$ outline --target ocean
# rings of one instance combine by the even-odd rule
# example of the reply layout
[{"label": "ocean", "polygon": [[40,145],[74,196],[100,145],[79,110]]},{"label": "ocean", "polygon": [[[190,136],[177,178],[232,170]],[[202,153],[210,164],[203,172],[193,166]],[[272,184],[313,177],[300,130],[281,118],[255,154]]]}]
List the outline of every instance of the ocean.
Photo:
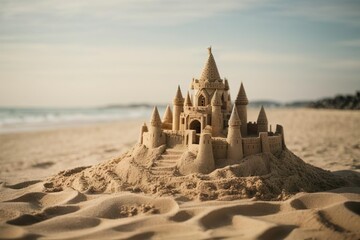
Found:
[{"label": "ocean", "polygon": [[[129,106],[130,107],[113,107],[91,108],[0,108],[0,133],[29,131],[43,129],[56,128],[64,126],[70,126],[90,123],[109,122],[114,121],[136,119],[143,119],[147,121],[150,117],[152,112],[152,108],[145,106],[137,106],[133,107]],[[165,107],[159,107],[159,111],[161,115],[165,110]]]}]

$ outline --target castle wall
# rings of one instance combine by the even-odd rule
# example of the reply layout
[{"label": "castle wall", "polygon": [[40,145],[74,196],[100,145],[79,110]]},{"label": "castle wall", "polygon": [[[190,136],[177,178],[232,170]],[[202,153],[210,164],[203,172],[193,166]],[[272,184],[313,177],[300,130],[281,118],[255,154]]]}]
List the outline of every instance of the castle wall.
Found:
[{"label": "castle wall", "polygon": [[283,147],[282,144],[282,135],[278,135],[276,136],[268,136],[268,140],[270,149],[270,152],[274,154],[277,153],[281,152]]},{"label": "castle wall", "polygon": [[274,133],[279,134],[282,136],[282,149],[285,149],[286,147],[284,134],[284,130],[282,125],[278,125],[277,123],[276,128],[276,132]]},{"label": "castle wall", "polygon": [[166,131],[165,133],[166,139],[166,143],[167,147],[171,148],[176,146],[177,145],[182,145],[184,142],[184,137],[179,132],[173,131]]},{"label": "castle wall", "polygon": [[212,143],[214,158],[217,159],[226,159],[227,157],[227,144],[226,139],[214,138],[212,139]]},{"label": "castle wall", "polygon": [[242,139],[243,145],[243,152],[245,157],[254,154],[261,153],[262,149],[261,146],[261,142],[260,137],[256,137],[252,138],[244,138]]}]

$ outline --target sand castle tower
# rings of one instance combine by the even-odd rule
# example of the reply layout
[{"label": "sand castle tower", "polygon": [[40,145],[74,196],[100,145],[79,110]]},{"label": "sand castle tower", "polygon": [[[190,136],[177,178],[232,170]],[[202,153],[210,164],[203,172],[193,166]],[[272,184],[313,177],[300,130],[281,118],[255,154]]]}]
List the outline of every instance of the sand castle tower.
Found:
[{"label": "sand castle tower", "polygon": [[141,128],[141,131],[139,141],[140,144],[143,144],[144,140],[143,142],[143,137],[145,132],[148,132],[148,128],[145,122],[144,123]]},{"label": "sand castle tower", "polygon": [[241,132],[242,136],[247,136],[247,106],[249,102],[248,101],[245,90],[242,82],[237,96],[237,97],[235,101],[235,105],[236,105],[240,120],[242,124],[241,127]]},{"label": "sand castle tower", "polygon": [[169,105],[168,104],[164,114],[162,121],[162,128],[165,129],[172,129],[172,124],[173,118],[171,109]]},{"label": "sand castle tower", "polygon": [[196,158],[194,162],[196,166],[197,170],[196,172],[202,173],[205,174],[212,172],[215,168],[215,163],[213,153],[212,143],[211,134],[209,133],[203,132],[205,133],[201,133],[200,137],[198,153]]},{"label": "sand castle tower", "polygon": [[212,134],[215,138],[216,137],[220,135],[223,128],[223,117],[221,109],[222,103],[221,99],[218,93],[218,90],[216,90],[212,98],[211,103],[212,109],[211,118]]},{"label": "sand castle tower", "polygon": [[205,81],[212,82],[219,81],[221,80],[219,72],[213,55],[212,52],[211,47],[208,48],[209,56],[206,63],[201,75],[200,80]]},{"label": "sand castle tower", "polygon": [[150,148],[154,148],[158,147],[163,144],[163,140],[162,142],[163,136],[163,132],[161,128],[162,127],[162,123],[160,117],[157,107],[155,105],[150,122],[149,131],[149,138],[148,147]]},{"label": "sand castle tower", "polygon": [[172,130],[177,131],[179,130],[180,122],[180,115],[183,110],[184,99],[181,92],[180,86],[178,86],[175,98],[173,100],[173,111],[172,126]]},{"label": "sand castle tower", "polygon": [[266,114],[263,106],[262,106],[258,116],[257,123],[258,129],[258,133],[263,132],[267,132],[268,130],[268,122]]},{"label": "sand castle tower", "polygon": [[171,124],[172,122],[172,117],[173,119],[172,114],[172,113],[169,105],[168,104],[164,114],[162,122],[165,123],[169,123]]},{"label": "sand castle tower", "polygon": [[221,90],[221,94],[223,92],[224,86],[223,80],[221,79],[215,60],[210,47],[209,46],[208,51],[209,56],[202,71],[199,79],[193,79],[191,87],[194,91],[194,106],[199,107],[203,107],[209,105],[211,100],[211,97],[216,89]]},{"label": "sand castle tower", "polygon": [[240,128],[241,126],[241,122],[239,117],[238,114],[236,106],[234,105],[229,121],[229,126],[227,138],[226,140],[228,144],[227,153],[227,157],[230,161],[234,163],[239,160],[243,158],[243,154],[242,139]]},{"label": "sand castle tower", "polygon": [[186,96],[184,104],[184,108],[187,107],[192,107],[193,106],[192,103],[189,93],[190,92],[187,92],[187,96]]}]

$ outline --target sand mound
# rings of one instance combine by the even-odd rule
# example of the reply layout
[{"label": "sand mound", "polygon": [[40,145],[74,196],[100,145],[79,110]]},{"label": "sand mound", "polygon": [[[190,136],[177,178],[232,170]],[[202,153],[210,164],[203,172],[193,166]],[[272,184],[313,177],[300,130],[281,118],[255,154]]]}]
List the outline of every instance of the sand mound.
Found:
[{"label": "sand mound", "polygon": [[[351,186],[348,180],[359,186],[359,137],[357,133],[359,117],[355,112],[273,109],[268,113],[275,122],[283,122],[287,133],[287,146],[309,163],[334,171],[336,178],[331,174],[305,164],[290,153],[279,156],[255,156],[249,161],[219,169],[208,175],[196,175],[182,176],[177,172],[172,158],[179,153],[176,149],[162,154],[161,149],[149,152],[145,149],[132,150],[119,158],[91,167],[77,168],[63,172],[42,182],[28,180],[44,177],[64,169],[95,164],[99,161],[119,155],[122,149],[129,149],[138,136],[138,122],[121,126],[117,124],[30,134],[10,135],[1,135],[0,153],[1,157],[0,206],[0,239],[278,239],[360,239],[360,217],[359,212],[360,188],[352,186],[313,193],[296,193],[297,189],[282,193],[282,188],[297,178],[302,179],[293,187],[310,191],[331,188],[341,182]],[[266,195],[256,195],[257,189],[262,193],[275,191],[271,199],[284,199],[281,201],[254,201]],[[47,169],[31,167],[35,164],[51,161],[56,163]],[[197,199],[209,200],[211,196],[224,201],[197,201]],[[250,118],[255,119],[258,113],[249,109]],[[118,192],[122,189],[140,193]],[[119,152],[106,152],[115,147]],[[161,174],[154,175],[156,167]],[[236,200],[248,196],[254,198]],[[172,201],[166,196],[173,194]],[[130,168],[131,172],[123,171]],[[132,197],[134,202],[129,202]]]},{"label": "sand mound", "polygon": [[[32,238],[91,239],[98,238],[127,238],[131,239],[168,238],[186,239],[223,238],[269,239],[304,239],[312,237],[322,239],[358,239],[360,235],[359,228],[360,188],[351,186],[359,180],[351,176],[353,182],[349,182],[345,175],[337,175],[307,164],[287,150],[276,156],[269,154],[261,154],[245,158],[241,163],[224,167],[220,166],[210,174],[197,174],[181,175],[174,164],[175,155],[180,158],[190,156],[187,152],[180,154],[181,150],[175,149],[165,152],[163,147],[151,150],[139,145],[120,157],[91,167],[84,167],[63,171],[43,182],[29,182],[10,185],[2,184],[0,200],[0,236],[7,239]],[[263,200],[282,200],[280,201],[261,201]],[[348,186],[338,189],[333,189],[341,186]]]},{"label": "sand mound", "polygon": [[[154,173],[153,169],[164,155],[164,147],[150,150],[141,145],[137,145],[131,150],[119,158],[96,165],[92,167],[80,168],[61,172],[57,175],[48,179],[44,186],[46,192],[54,192],[59,191],[65,187],[71,187],[81,192],[90,193],[110,193],[122,191],[142,192],[159,195],[172,195],[189,199],[212,200],[230,200],[246,198],[254,198],[264,200],[284,200],[298,192],[314,192],[328,190],[352,184],[346,178],[307,164],[288,150],[284,150],[278,157],[271,154],[260,154],[244,158],[241,163],[217,169],[209,174],[197,174],[181,175],[177,168],[163,167],[165,173],[159,172]],[[189,153],[185,152],[181,157],[188,159]]]}]

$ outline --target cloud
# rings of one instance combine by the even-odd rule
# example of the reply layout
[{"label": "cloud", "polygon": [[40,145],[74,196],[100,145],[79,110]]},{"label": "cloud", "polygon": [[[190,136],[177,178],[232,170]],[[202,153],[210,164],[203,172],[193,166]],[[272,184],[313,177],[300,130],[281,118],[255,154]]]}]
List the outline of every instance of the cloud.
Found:
[{"label": "cloud", "polygon": [[287,53],[276,52],[252,51],[239,51],[231,53],[229,50],[228,53],[224,53],[221,57],[221,61],[227,64],[234,64],[238,63],[243,64],[259,66],[282,66],[285,70],[289,67],[305,67],[314,69],[325,70],[340,70],[349,71],[347,70],[360,71],[360,58],[338,58],[340,57],[329,58],[325,56],[313,54]]},{"label": "cloud", "polygon": [[321,21],[326,22],[335,22],[349,24],[353,25],[358,26],[360,25],[360,1],[356,0],[304,0],[300,1],[285,1],[275,2],[273,5],[278,12],[283,15],[290,16],[297,16],[309,20]]},{"label": "cloud", "polygon": [[239,51],[241,52],[231,53],[227,53],[222,56],[222,60],[223,60],[230,63],[231,62],[239,62],[253,64],[295,64],[304,63],[308,62],[310,58],[296,54],[288,54],[272,52],[267,52],[261,51],[263,52],[255,51]]},{"label": "cloud", "polygon": [[304,0],[300,1],[278,0],[198,0],[196,1],[190,0],[80,0],[75,1],[69,0],[58,1],[54,0],[2,0],[0,3],[0,27],[3,21],[26,21],[28,25],[32,23],[41,24],[45,24],[55,22],[68,21],[74,24],[78,24],[85,20],[88,22],[105,21],[114,21],[128,25],[140,25],[173,26],[228,13],[229,12],[237,12],[248,9],[257,9],[260,11],[267,11],[284,16],[297,16],[309,20],[349,23],[356,25],[360,25],[360,2],[357,0]]},{"label": "cloud", "polygon": [[254,6],[261,2],[260,0],[247,0],[243,1],[229,0],[220,1],[216,0],[201,0],[197,1],[187,0],[124,0],[120,1],[116,0],[109,0],[105,1],[101,0],[58,1],[54,0],[27,0],[21,1],[5,0],[0,3],[0,18],[7,19],[24,18],[32,21],[36,21],[36,19],[51,18],[66,20],[70,20],[80,18],[103,20],[121,21],[127,24],[142,25],[156,24],[157,25],[175,25],[193,21],[199,19],[208,17]]}]

